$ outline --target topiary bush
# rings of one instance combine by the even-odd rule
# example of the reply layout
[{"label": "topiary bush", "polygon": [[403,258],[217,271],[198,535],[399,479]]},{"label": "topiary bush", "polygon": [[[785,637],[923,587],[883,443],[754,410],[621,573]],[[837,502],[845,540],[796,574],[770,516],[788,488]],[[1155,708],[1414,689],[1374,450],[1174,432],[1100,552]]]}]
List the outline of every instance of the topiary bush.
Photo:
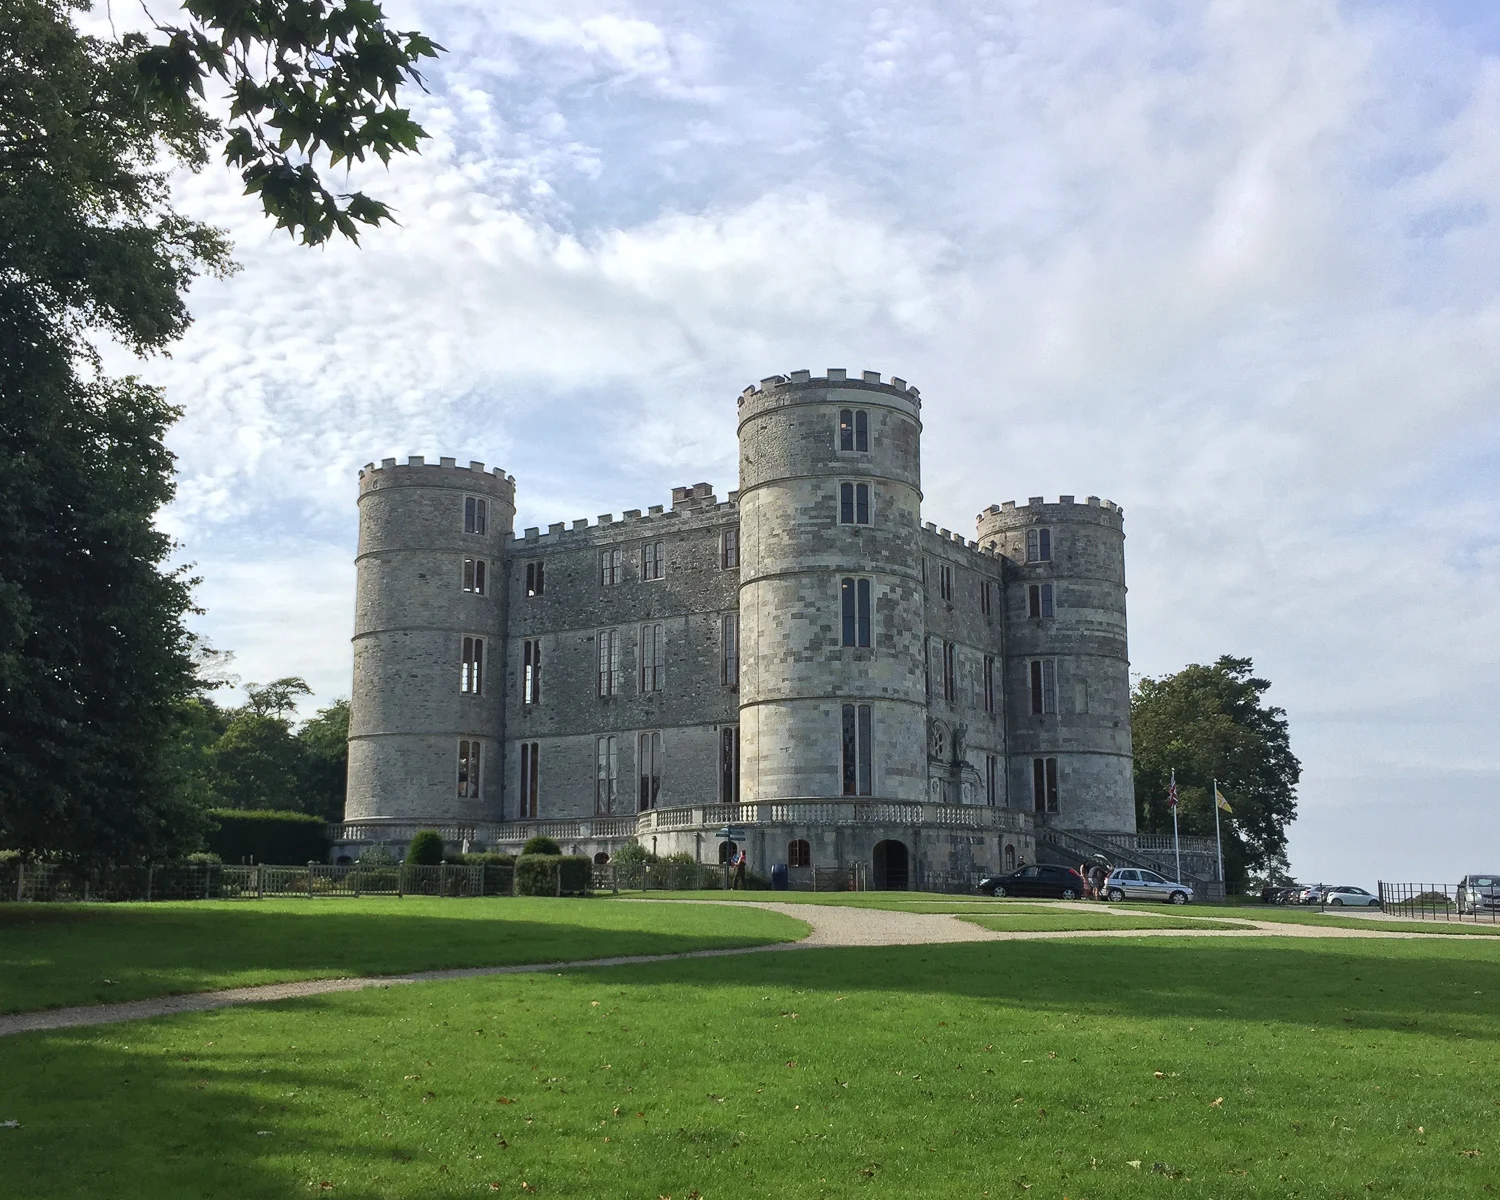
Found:
[{"label": "topiary bush", "polygon": [[548,837],[539,835],[528,840],[523,847],[521,855],[562,855],[561,846],[554,840]]},{"label": "topiary bush", "polygon": [[587,895],[591,880],[592,860],[586,855],[523,854],[515,862],[515,894],[532,896],[567,895]]},{"label": "topiary bush", "polygon": [[407,850],[405,862],[412,865],[440,865],[444,858],[444,842],[441,834],[434,830],[421,830],[412,839]]}]

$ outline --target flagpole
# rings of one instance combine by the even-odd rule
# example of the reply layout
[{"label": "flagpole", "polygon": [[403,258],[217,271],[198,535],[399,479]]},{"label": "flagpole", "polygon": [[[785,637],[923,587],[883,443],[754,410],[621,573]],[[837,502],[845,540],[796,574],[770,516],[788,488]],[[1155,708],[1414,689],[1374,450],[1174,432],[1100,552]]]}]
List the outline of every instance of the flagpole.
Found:
[{"label": "flagpole", "polygon": [[1215,815],[1216,835],[1216,842],[1219,882],[1224,883],[1224,872],[1222,856],[1222,845],[1220,829],[1219,802],[1219,795],[1216,778],[1213,782],[1213,807]]},{"label": "flagpole", "polygon": [[1175,767],[1171,775],[1171,794],[1173,798],[1172,808],[1174,828],[1174,853],[1176,864],[1176,877],[1174,882],[1182,883],[1182,875],[1180,863],[1180,842],[1178,832],[1178,808],[1176,800]]}]

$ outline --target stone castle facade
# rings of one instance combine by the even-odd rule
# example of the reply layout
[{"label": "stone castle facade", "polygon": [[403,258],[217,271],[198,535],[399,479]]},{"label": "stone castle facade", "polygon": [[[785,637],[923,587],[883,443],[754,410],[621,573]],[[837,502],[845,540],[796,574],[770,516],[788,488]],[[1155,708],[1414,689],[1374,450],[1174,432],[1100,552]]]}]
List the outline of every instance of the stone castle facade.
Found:
[{"label": "stone castle facade", "polygon": [[498,469],[389,459],[361,471],[348,802],[338,850],[403,841],[418,827],[439,827],[451,843],[509,847],[538,831],[602,858],[633,836],[661,854],[685,850],[717,862],[723,827],[740,827],[754,868],[831,866],[862,870],[875,886],[929,885],[1047,854],[1073,857],[1095,845],[1127,846],[1134,835],[1122,510],[1099,497],[993,505],[979,515],[973,540],[921,521],[920,394],[901,379],[832,371],[768,377],[738,397],[739,489],[720,500],[706,483],[673,489],[672,504],[514,532],[515,480]]}]

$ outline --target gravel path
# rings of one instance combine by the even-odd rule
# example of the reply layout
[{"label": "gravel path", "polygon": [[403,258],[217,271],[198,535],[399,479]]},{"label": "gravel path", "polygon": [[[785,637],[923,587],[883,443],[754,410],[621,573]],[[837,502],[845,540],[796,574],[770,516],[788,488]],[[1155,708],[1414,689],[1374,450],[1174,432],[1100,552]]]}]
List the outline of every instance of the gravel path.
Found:
[{"label": "gravel path", "polygon": [[[1243,924],[1219,929],[1067,931],[989,931],[953,915],[767,901],[755,905],[807,922],[813,931],[802,941],[748,947],[492,967],[450,969],[385,976],[321,979],[220,990],[123,1002],[0,1015],[0,1037],[29,1032],[99,1025],[295,998],[427,982],[670,961],[800,949],[889,946],[966,942],[1167,936],[1182,937],[1256,937],[1260,936],[1399,939],[1467,936],[1415,932],[1355,929],[1230,918]],[[1138,916],[1144,914],[1096,904],[1063,902],[1054,906],[1100,915]],[[1164,908],[1162,916],[1201,920],[1190,911]],[[701,903],[751,903],[740,901],[694,901]]]}]

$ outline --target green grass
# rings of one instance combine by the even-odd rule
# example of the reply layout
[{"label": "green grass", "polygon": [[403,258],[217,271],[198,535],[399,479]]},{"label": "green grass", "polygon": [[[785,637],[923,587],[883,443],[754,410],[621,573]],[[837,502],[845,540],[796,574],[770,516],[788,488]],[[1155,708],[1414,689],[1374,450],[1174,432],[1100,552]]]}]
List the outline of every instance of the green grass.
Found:
[{"label": "green grass", "polygon": [[7,1197],[454,1197],[497,1194],[524,1197],[973,1197],[1030,1196],[1079,1199],[1483,1196],[1500,1187],[1500,947],[1484,942],[1160,938],[811,951],[422,985],[0,1040],[0,1120],[20,1121],[0,1142]]},{"label": "green grass", "polygon": [[[1193,904],[1188,907],[1189,914],[1200,917],[1223,916],[1303,925],[1434,934],[1459,934],[1500,935],[1500,923],[1484,923],[1403,919],[1395,920],[1339,914],[1334,909],[1321,912],[1315,909],[1270,905],[1256,907],[1235,905],[1214,906]],[[1127,903],[1108,907],[1143,912],[1161,912],[1162,905]]]},{"label": "green grass", "polygon": [[90,905],[0,904],[0,1013],[331,976],[386,974],[457,967],[505,965],[754,945],[802,938],[807,925],[776,913],[719,906],[622,904],[580,899],[341,898],[337,899]]},{"label": "green grass", "polygon": [[1249,929],[1254,927],[1242,921],[1120,915],[1062,910],[1045,911],[1038,913],[987,915],[963,915],[962,919],[991,931],[1044,932],[1096,931],[1105,930],[1200,930]]},{"label": "green grass", "polygon": [[1000,906],[1025,905],[1046,907],[1050,902],[1043,900],[995,899],[987,896],[937,893],[867,891],[863,892],[751,891],[700,891],[656,892],[632,892],[629,897],[639,899],[643,894],[654,900],[690,900],[731,901],[748,903],[809,904],[897,911],[926,912],[952,912],[961,910],[990,911]]}]

